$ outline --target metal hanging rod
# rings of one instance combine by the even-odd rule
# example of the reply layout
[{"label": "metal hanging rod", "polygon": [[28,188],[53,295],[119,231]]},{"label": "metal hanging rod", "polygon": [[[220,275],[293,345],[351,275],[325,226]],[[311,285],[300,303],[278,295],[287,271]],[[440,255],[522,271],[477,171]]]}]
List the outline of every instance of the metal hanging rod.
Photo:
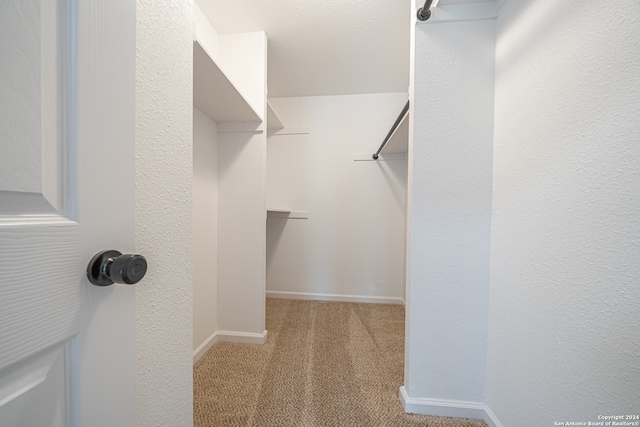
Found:
[{"label": "metal hanging rod", "polygon": [[433,0],[426,0],[424,6],[417,11],[417,19],[421,21],[425,21],[429,19],[431,15],[431,11],[430,10]]},{"label": "metal hanging rod", "polygon": [[404,117],[408,113],[409,107],[409,102],[408,100],[403,109],[390,130],[379,148],[376,153],[374,153],[372,157],[376,161],[378,158],[380,153],[383,149],[397,128]]}]

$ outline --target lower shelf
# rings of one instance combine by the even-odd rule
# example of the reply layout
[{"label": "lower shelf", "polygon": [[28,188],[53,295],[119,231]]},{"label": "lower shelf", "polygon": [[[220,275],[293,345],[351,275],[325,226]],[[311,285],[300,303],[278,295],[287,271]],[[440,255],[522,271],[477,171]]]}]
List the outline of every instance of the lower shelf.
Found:
[{"label": "lower shelf", "polygon": [[308,219],[308,211],[294,211],[283,209],[273,209],[269,208],[267,211],[267,218],[272,218],[295,219]]}]

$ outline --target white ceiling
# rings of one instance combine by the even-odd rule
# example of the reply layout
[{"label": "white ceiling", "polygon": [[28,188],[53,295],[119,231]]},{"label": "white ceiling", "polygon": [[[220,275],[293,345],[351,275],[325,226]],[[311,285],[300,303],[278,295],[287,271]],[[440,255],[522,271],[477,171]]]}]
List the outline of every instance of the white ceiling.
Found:
[{"label": "white ceiling", "polygon": [[[268,85],[269,97],[280,97],[395,92],[404,92],[408,90],[409,74],[410,0],[319,0],[313,1],[291,0],[197,0],[198,4],[219,34],[259,31],[265,31],[268,38]],[[440,4],[466,3],[485,0],[441,0]]]},{"label": "white ceiling", "polygon": [[312,1],[290,0],[199,0],[198,4],[219,34],[258,31],[265,31],[268,38],[268,85],[269,97],[279,97],[408,91],[409,75],[409,2],[405,0],[368,1],[364,0],[324,0]]}]

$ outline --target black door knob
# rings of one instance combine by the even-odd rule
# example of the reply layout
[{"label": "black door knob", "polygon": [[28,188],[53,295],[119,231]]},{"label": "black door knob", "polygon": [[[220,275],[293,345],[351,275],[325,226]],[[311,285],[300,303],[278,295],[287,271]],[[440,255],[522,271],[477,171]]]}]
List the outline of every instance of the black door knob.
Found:
[{"label": "black door knob", "polygon": [[98,253],[90,261],[87,268],[87,276],[90,282],[97,286],[108,286],[114,283],[134,284],[140,281],[144,276],[147,270],[147,263],[145,258],[140,255],[126,254],[113,250],[107,250]]}]

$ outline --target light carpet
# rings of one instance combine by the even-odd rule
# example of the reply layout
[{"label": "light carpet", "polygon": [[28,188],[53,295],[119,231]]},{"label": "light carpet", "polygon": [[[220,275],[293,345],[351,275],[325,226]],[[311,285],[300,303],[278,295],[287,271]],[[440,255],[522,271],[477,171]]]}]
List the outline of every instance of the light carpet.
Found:
[{"label": "light carpet", "polygon": [[392,305],[274,299],[267,299],[267,321],[268,339],[264,345],[216,343],[194,366],[194,423],[196,427],[233,426],[298,426],[321,427],[417,426],[440,427],[488,427],[483,421],[405,414],[398,397],[398,391],[403,382],[404,346],[404,310],[402,306]]}]

